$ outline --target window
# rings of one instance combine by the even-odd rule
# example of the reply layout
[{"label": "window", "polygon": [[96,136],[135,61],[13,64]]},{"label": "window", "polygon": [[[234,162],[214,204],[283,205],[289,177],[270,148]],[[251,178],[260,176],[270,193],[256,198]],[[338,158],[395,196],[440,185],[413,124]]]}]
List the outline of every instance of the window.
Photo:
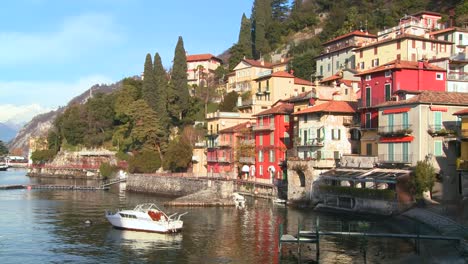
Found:
[{"label": "window", "polygon": [[402,121],[403,129],[407,129],[409,128],[408,113],[406,112],[404,113],[402,113]]},{"label": "window", "polygon": [[400,60],[401,58],[401,54],[397,54],[397,60]]},{"label": "window", "polygon": [[434,128],[437,132],[438,131],[442,129],[442,112],[434,112]]},{"label": "window", "polygon": [[368,128],[372,128],[372,124],[371,113],[366,113],[365,116],[365,127]]},{"label": "window", "polygon": [[385,84],[385,99],[386,101],[390,101],[391,99],[392,93],[391,88],[391,84]]},{"label": "window", "polygon": [[266,91],[269,91],[269,80],[267,80],[266,83]]},{"label": "window", "polygon": [[263,165],[260,165],[259,168],[259,175],[261,175],[262,177],[263,173]]},{"label": "window", "polygon": [[363,58],[363,50],[360,50],[360,58]]},{"label": "window", "polygon": [[308,119],[308,115],[306,113],[303,117],[304,121],[304,123],[307,123]]},{"label": "window", "polygon": [[332,129],[332,139],[335,140],[340,140],[341,136],[341,130],[339,129]]},{"label": "window", "polygon": [[305,87],[302,87],[301,91],[304,92],[305,92]]},{"label": "window", "polygon": [[336,61],[336,69],[339,69],[340,66],[339,61]]},{"label": "window", "polygon": [[436,80],[443,80],[444,78],[443,77],[443,73],[436,73]]},{"label": "window", "polygon": [[442,156],[443,154],[442,141],[434,141],[434,156]]},{"label": "window", "polygon": [[459,34],[459,41],[461,42],[463,39],[463,34]]},{"label": "window", "polygon": [[323,76],[323,65],[320,65],[320,76]]},{"label": "window", "polygon": [[376,47],[378,46],[374,47],[374,55],[377,55],[378,53],[378,47]]},{"label": "window", "polygon": [[259,117],[259,125],[262,126],[263,126],[264,122],[263,121],[263,117]]},{"label": "window", "polygon": [[264,157],[263,152],[264,151],[260,150],[258,152],[258,160],[259,162],[263,162],[264,161]]},{"label": "window", "polygon": [[289,115],[284,115],[284,122],[290,122],[290,118]]},{"label": "window", "polygon": [[405,162],[409,162],[409,156],[408,152],[409,148],[409,143],[407,142],[403,142],[402,145],[402,160]]},{"label": "window", "polygon": [[365,63],[364,62],[360,62],[360,69],[364,69],[365,67]]},{"label": "window", "polygon": [[331,70],[331,66],[329,62],[327,65],[327,71],[330,71]]},{"label": "window", "polygon": [[401,40],[398,40],[397,43],[397,49],[400,49],[401,47]]},{"label": "window", "polygon": [[378,58],[373,60],[372,61],[372,67],[376,67],[379,66],[379,59]]},{"label": "window", "polygon": [[366,106],[369,107],[371,106],[371,87],[366,87]]},{"label": "window", "polygon": [[394,143],[388,143],[388,156],[387,161],[393,161],[394,159]]},{"label": "window", "polygon": [[263,134],[260,134],[259,137],[259,145],[262,146],[263,144]]},{"label": "window", "polygon": [[365,80],[368,81],[372,80],[371,79],[371,75],[369,74],[365,76]]},{"label": "window", "polygon": [[389,114],[388,117],[388,130],[389,132],[393,132],[394,120],[394,114]]},{"label": "window", "polygon": [[412,43],[412,48],[414,49],[416,46],[416,42],[413,38]]},{"label": "window", "polygon": [[366,146],[366,155],[368,156],[372,156],[372,143],[367,143]]},{"label": "window", "polygon": [[274,145],[274,132],[271,132],[270,135],[270,145]]},{"label": "window", "polygon": [[391,77],[392,74],[390,70],[386,71],[385,72],[385,77],[387,78]]},{"label": "window", "polygon": [[303,132],[303,139],[304,145],[306,145],[308,140],[308,138],[307,129],[304,129]]},{"label": "window", "polygon": [[260,94],[261,90],[261,82],[258,82],[258,91]]},{"label": "window", "polygon": [[422,43],[422,49],[425,50],[426,48],[426,43],[424,40]]},{"label": "window", "polygon": [[275,154],[273,149],[272,148],[269,152],[269,162],[275,162]]}]

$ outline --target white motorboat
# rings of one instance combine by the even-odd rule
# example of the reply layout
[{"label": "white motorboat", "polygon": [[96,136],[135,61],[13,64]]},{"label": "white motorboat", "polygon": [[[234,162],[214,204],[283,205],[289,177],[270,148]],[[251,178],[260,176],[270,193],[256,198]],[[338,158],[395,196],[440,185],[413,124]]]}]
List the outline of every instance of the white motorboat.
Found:
[{"label": "white motorboat", "polygon": [[233,200],[236,206],[236,207],[241,208],[245,207],[245,200],[244,196],[243,196],[238,193],[233,193]]},{"label": "white motorboat", "polygon": [[106,217],[108,220],[115,228],[122,229],[151,232],[164,233],[168,233],[177,232],[181,230],[183,226],[183,221],[179,219],[188,212],[180,214],[176,213],[168,216],[153,203],[138,204],[133,210],[122,210],[115,213],[106,210]]},{"label": "white motorboat", "polygon": [[0,171],[6,171],[9,167],[9,165],[5,164],[0,164]]}]

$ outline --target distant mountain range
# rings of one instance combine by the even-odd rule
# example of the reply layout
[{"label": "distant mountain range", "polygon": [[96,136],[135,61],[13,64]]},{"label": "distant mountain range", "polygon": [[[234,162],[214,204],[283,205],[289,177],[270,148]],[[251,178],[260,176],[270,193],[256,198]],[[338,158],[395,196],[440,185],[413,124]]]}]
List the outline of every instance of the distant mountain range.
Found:
[{"label": "distant mountain range", "polygon": [[6,143],[14,138],[19,129],[17,128],[19,127],[6,123],[0,123],[0,140]]},{"label": "distant mountain range", "polygon": [[[7,144],[10,150],[17,149],[21,149],[24,155],[27,155],[29,148],[29,139],[32,137],[46,136],[48,131],[52,126],[55,119],[58,115],[64,112],[67,107],[73,104],[83,104],[86,102],[92,93],[104,93],[109,93],[121,87],[121,81],[113,84],[107,85],[95,85],[90,88],[86,91],[72,99],[66,106],[53,111],[35,116],[32,120],[24,125],[19,131],[14,129],[12,137],[10,133],[10,139],[13,138],[13,140]],[[3,135],[1,123],[0,124],[0,135]],[[93,91],[90,93],[91,89]]]}]

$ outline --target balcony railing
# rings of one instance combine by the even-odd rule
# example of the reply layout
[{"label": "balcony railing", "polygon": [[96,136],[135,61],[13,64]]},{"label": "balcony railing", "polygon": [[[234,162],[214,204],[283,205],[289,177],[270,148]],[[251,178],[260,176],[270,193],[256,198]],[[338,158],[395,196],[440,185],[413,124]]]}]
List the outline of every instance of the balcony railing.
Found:
[{"label": "balcony railing", "polygon": [[320,146],[320,147],[324,145],[323,139],[319,138],[313,138],[311,139],[310,139],[305,142],[300,142],[298,145],[298,147],[305,147],[316,146]]},{"label": "balcony railing", "polygon": [[232,162],[232,159],[229,157],[219,157],[217,158],[218,162],[223,162],[228,163]]},{"label": "balcony railing", "polygon": [[255,158],[253,157],[240,157],[239,160],[240,163],[250,164],[254,164],[255,162]]},{"label": "balcony railing", "polygon": [[399,137],[408,135],[412,134],[413,130],[412,131],[411,125],[394,125],[392,126],[379,126],[378,133],[380,136],[385,137]]},{"label": "balcony railing", "polygon": [[240,143],[246,145],[255,145],[255,141],[254,139],[250,139],[248,140],[241,140]]},{"label": "balcony railing", "polygon": [[468,72],[452,71],[450,71],[447,76],[447,80],[454,81],[468,81]]},{"label": "balcony railing", "polygon": [[379,161],[377,162],[382,163],[399,163],[408,164],[412,163],[413,156],[409,154],[392,154],[394,155],[388,154],[380,154],[379,156],[378,154]]},{"label": "balcony railing", "polygon": [[275,126],[272,122],[272,124],[256,125],[253,126],[253,130],[256,131],[268,130],[271,131],[275,129]]},{"label": "balcony railing", "polygon": [[222,140],[224,141],[219,141],[218,144],[219,147],[228,147],[232,146],[232,143],[230,141],[226,141]]},{"label": "balcony railing", "polygon": [[447,127],[443,125],[434,125],[432,124],[428,126],[428,128],[427,132],[432,136],[452,136],[457,134],[457,128],[453,126]]}]

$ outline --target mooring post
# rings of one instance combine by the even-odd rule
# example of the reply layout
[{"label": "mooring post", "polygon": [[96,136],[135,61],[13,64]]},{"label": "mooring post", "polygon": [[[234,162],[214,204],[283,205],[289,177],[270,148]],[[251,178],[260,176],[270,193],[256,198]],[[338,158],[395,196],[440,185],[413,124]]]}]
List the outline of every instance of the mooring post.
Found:
[{"label": "mooring post", "polygon": [[319,263],[320,251],[319,240],[320,242],[319,231],[319,218],[317,215],[316,220],[316,240],[317,238],[316,245],[316,262]]},{"label": "mooring post", "polygon": [[282,244],[281,240],[283,233],[283,224],[279,224],[279,243],[278,247],[279,257],[280,261],[282,257]]}]

